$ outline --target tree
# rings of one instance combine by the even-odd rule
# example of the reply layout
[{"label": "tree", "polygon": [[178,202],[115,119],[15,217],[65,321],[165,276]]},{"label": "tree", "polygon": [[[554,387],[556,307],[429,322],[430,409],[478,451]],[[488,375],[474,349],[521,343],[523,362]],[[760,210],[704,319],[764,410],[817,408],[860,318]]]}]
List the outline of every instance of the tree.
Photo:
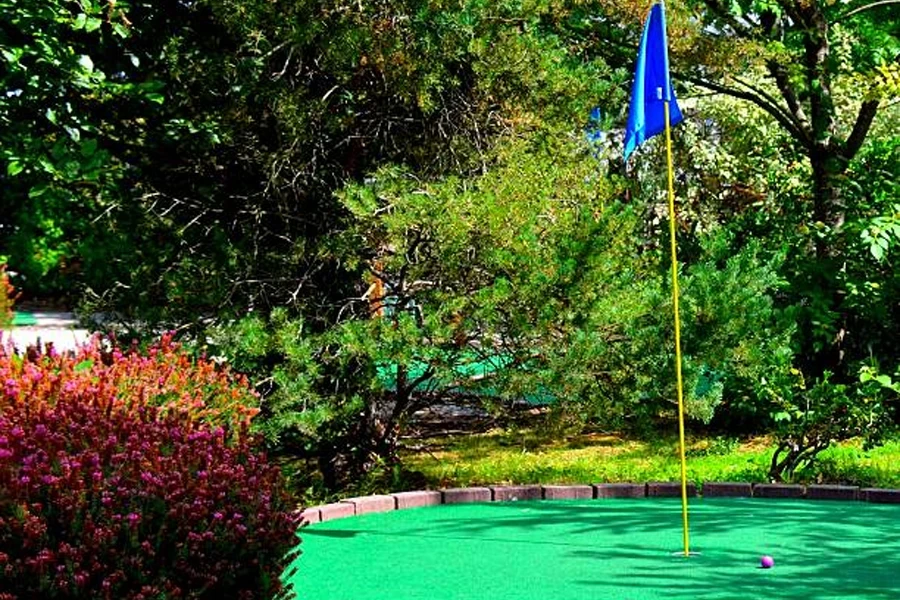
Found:
[{"label": "tree", "polygon": [[858,334],[844,302],[844,290],[835,275],[839,274],[854,241],[849,237],[847,197],[848,168],[865,143],[879,110],[897,102],[900,76],[895,60],[900,54],[900,41],[896,27],[879,16],[891,7],[880,3],[848,9],[843,5],[815,2],[740,3],[729,6],[714,0],[697,5],[705,12],[705,38],[713,37],[712,44],[738,44],[741,73],[722,65],[705,72],[685,67],[685,78],[706,88],[753,102],[787,131],[799,151],[805,155],[811,170],[811,202],[799,205],[807,227],[816,232],[812,239],[813,254],[799,255],[792,280],[799,299],[812,308],[800,317],[810,322],[812,335],[803,343],[803,368],[817,378],[827,371],[852,379],[852,358],[844,340]]},{"label": "tree", "polygon": [[[197,194],[207,193],[224,179],[234,191],[241,189],[234,180],[245,170],[234,174],[222,168],[233,155],[220,115],[229,104],[222,100],[230,40],[203,10],[175,0],[155,3],[97,2],[5,2],[0,39],[4,64],[0,109],[4,187],[0,196],[3,236],[0,252],[8,256],[11,269],[17,272],[23,292],[30,295],[66,295],[71,303],[84,296],[97,297],[96,308],[133,313],[133,308],[163,303],[167,293],[178,297],[180,282],[171,273],[190,271],[195,280],[201,270],[191,253],[192,219],[173,224],[167,184],[180,187],[178,201],[195,207]],[[219,300],[213,292],[199,295],[193,306],[206,306]],[[220,291],[207,279],[205,290]],[[207,237],[222,239],[217,230]]]},{"label": "tree", "polygon": [[[780,305],[790,310],[797,322],[795,366],[804,385],[768,383],[773,396],[760,406],[778,419],[782,446],[772,466],[772,478],[788,477],[830,443],[868,428],[867,437],[878,439],[890,429],[893,398],[888,390],[873,394],[872,385],[859,381],[860,372],[897,361],[892,351],[873,353],[889,320],[879,317],[892,277],[874,277],[879,270],[872,261],[893,245],[893,210],[878,191],[884,184],[896,186],[896,137],[887,126],[871,144],[889,164],[886,169],[865,172],[859,164],[872,161],[866,146],[881,119],[886,124],[896,119],[900,46],[895,21],[882,17],[895,3],[883,2],[856,6],[823,2],[724,2],[701,0],[670,7],[670,39],[674,80],[687,84],[682,93],[701,88],[748,103],[758,111],[739,122],[703,99],[691,100],[704,124],[698,133],[692,124],[678,132],[693,141],[682,146],[683,194],[690,200],[695,185],[707,188],[693,195],[715,202],[692,202],[686,206],[685,220],[691,234],[681,236],[690,262],[695,230],[722,227],[731,231],[739,247],[754,237],[765,239],[768,254],[790,248],[791,258],[780,267],[788,285],[779,293]],[[632,62],[636,24],[642,11],[632,2],[617,2],[570,30],[570,35],[623,67]],[[702,150],[712,144],[714,156],[737,152],[726,170],[709,173],[695,163],[707,160]],[[762,116],[781,130],[780,134],[762,129],[757,120]]]},{"label": "tree", "polygon": [[[894,2],[877,2],[849,8],[844,4],[817,1],[780,0],[769,2],[749,0],[727,3],[716,0],[694,0],[686,4],[669,7],[672,78],[753,103],[775,120],[790,136],[809,161],[812,171],[812,215],[829,228],[839,227],[843,221],[845,208],[841,198],[841,178],[862,146],[879,111],[895,104],[900,90],[900,71],[896,63],[900,48],[896,23],[883,17],[894,9]],[[571,31],[574,39],[590,39],[594,50],[625,67],[633,61],[633,45],[629,44],[640,32],[634,21],[643,12],[637,4],[622,1],[605,8],[594,6],[572,11],[583,23]],[[821,257],[829,253],[825,245],[816,248]],[[588,18],[593,11],[599,16]]]},{"label": "tree", "polygon": [[[620,163],[614,126],[624,110],[643,4],[627,0],[596,2],[420,2],[168,0],[117,4],[13,3],[3,15],[2,132],[4,253],[37,291],[81,285],[94,309],[117,310],[129,319],[201,333],[206,326],[254,315],[232,330],[238,354],[266,392],[272,439],[288,449],[316,447],[337,482],[342,463],[364,472],[375,455],[392,456],[403,420],[479,358],[503,357],[491,384],[502,398],[549,390],[581,415],[623,425],[669,416],[672,396],[666,289],[656,269],[665,266],[658,239],[656,171]],[[696,0],[670,8],[672,63],[689,118],[676,135],[686,322],[686,373],[691,414],[701,420],[735,412],[764,427],[773,413],[802,414],[778,404],[804,405],[817,385],[845,385],[854,399],[861,367],[891,371],[891,338],[875,325],[900,321],[885,305],[899,289],[890,264],[900,231],[890,197],[895,175],[862,178],[859,174],[894,170],[889,108],[896,95],[896,31],[880,15],[891,3],[845,9],[829,3]],[[373,320],[367,287],[375,275],[390,286],[394,312]],[[589,151],[581,140],[588,113],[598,103],[606,108],[598,126],[614,130]],[[885,366],[871,364],[865,347],[873,339]],[[795,387],[789,367],[799,369],[810,390]],[[718,99],[684,97],[703,86]]]},{"label": "tree", "polygon": [[[704,21],[716,42],[740,43],[744,69],[757,77],[718,68],[713,72],[724,77],[725,83],[686,69],[689,80],[707,88],[751,101],[765,111],[790,133],[809,160],[813,175],[813,218],[831,228],[839,228],[845,219],[840,180],[864,143],[880,106],[896,98],[899,73],[894,62],[900,50],[896,27],[877,17],[877,11],[890,8],[880,3],[848,10],[844,5],[816,2],[785,1],[768,3],[748,2],[727,6],[717,0],[703,0]],[[830,251],[825,243],[817,245],[818,256],[825,257]],[[757,57],[749,60],[748,52],[758,52]]]},{"label": "tree", "polygon": [[[660,251],[644,244],[642,214],[614,200],[619,189],[599,175],[598,162],[581,139],[533,134],[497,144],[491,169],[480,177],[425,179],[405,168],[380,168],[362,183],[349,185],[338,196],[356,220],[343,235],[361,250],[358,260],[385,285],[381,293],[376,285],[345,304],[342,318],[321,334],[280,313],[270,325],[257,316],[219,333],[217,347],[240,368],[275,360],[267,382],[265,431],[276,448],[315,454],[329,487],[356,480],[380,464],[397,464],[397,444],[414,412],[448,401],[466,399],[497,411],[525,398],[551,404],[559,412],[605,427],[646,427],[674,417],[670,304]],[[709,422],[722,402],[740,410],[750,396],[766,394],[755,383],[765,376],[783,375],[791,366],[791,324],[782,320],[772,298],[780,282],[773,265],[759,262],[757,247],[731,257],[728,245],[714,236],[707,238],[702,255],[684,275],[686,334],[688,415],[698,423]]]},{"label": "tree", "polygon": [[[535,388],[534,381],[514,383],[516,369],[544,369],[542,352],[563,341],[563,332],[552,333],[553,324],[562,325],[583,311],[567,297],[573,286],[584,287],[586,277],[599,284],[597,272],[576,267],[598,246],[620,248],[627,235],[608,235],[613,225],[599,214],[600,204],[611,191],[594,177],[594,161],[578,144],[536,136],[528,141],[508,141],[495,151],[492,169],[480,177],[425,180],[407,169],[385,166],[362,183],[349,185],[339,196],[356,221],[342,236],[356,249],[356,260],[384,283],[384,294],[362,293],[346,302],[340,319],[321,334],[279,314],[270,328],[259,318],[244,322],[218,346],[241,365],[263,362],[267,354],[275,356],[274,378],[265,405],[268,438],[280,447],[303,452],[304,440],[311,440],[330,488],[358,478],[382,461],[394,464],[399,436],[413,412],[451,397],[468,396],[498,403]],[[488,364],[490,395],[482,396],[485,384],[469,377]],[[617,286],[628,277],[609,280],[603,286]],[[602,293],[598,284],[590,296]]]},{"label": "tree", "polygon": [[[673,8],[673,62],[676,79],[753,103],[783,128],[798,151],[807,159],[811,172],[809,203],[801,199],[795,208],[816,232],[806,266],[797,271],[796,289],[831,310],[840,310],[840,293],[832,275],[837,272],[848,243],[843,230],[847,215],[845,190],[849,165],[863,146],[880,109],[889,109],[897,102],[900,73],[895,62],[900,53],[900,40],[894,23],[882,16],[893,8],[885,2],[856,7],[816,1],[738,2],[729,4],[714,0],[704,0]],[[808,367],[819,373],[840,367],[842,324],[839,318],[829,332],[834,343],[815,354]]]},{"label": "tree", "polygon": [[[466,5],[442,7],[407,1],[382,3],[282,2],[274,11],[270,2],[136,3],[130,10],[131,35],[123,52],[140,63],[126,70],[129,80],[146,79],[162,83],[154,98],[165,101],[147,111],[115,107],[140,134],[110,148],[128,176],[115,186],[122,197],[103,218],[128,241],[126,256],[104,256],[83,273],[98,274],[105,265],[121,265],[120,271],[86,281],[93,310],[120,311],[132,320],[164,321],[177,328],[195,319],[238,314],[249,308],[265,312],[282,305],[305,314],[316,327],[333,320],[341,298],[351,294],[361,274],[346,271],[329,242],[351,217],[333,196],[335,190],[388,162],[404,163],[423,173],[475,173],[488,167],[483,158],[496,136],[586,109],[591,95],[610,86],[600,74],[602,63],[584,65],[570,57],[554,37],[542,33],[520,34],[547,6],[511,20],[505,17],[511,9]],[[21,234],[30,244],[41,237],[30,230]]]}]

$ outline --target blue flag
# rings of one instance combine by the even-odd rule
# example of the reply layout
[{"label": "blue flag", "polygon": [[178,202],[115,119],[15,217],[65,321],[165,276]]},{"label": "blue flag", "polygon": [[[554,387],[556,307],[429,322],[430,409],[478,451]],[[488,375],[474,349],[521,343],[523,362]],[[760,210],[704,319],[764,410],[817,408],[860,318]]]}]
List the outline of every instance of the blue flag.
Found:
[{"label": "blue flag", "polygon": [[676,101],[669,76],[669,70],[664,5],[660,2],[653,5],[643,31],[636,63],[628,120],[626,130],[624,156],[626,161],[631,153],[646,140],[665,130],[664,102],[669,100],[670,124],[674,125],[682,121],[683,117]]}]

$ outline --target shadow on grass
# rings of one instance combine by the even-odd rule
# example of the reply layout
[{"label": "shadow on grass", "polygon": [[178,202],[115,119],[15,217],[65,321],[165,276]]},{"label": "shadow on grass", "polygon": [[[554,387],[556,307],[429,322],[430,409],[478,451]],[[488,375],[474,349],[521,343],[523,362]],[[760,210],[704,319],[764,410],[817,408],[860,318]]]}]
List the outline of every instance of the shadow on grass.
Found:
[{"label": "shadow on grass", "polygon": [[[456,590],[432,597],[465,597],[468,579],[484,585],[505,577],[504,560],[520,561],[535,572],[520,572],[521,581],[550,579],[555,598],[660,598],[725,600],[736,599],[875,599],[900,598],[900,507],[859,503],[748,499],[709,499],[692,501],[690,508],[692,549],[702,553],[695,557],[672,556],[681,545],[680,502],[676,499],[612,500],[496,503],[444,506],[412,511],[400,511],[332,522],[304,530],[303,536],[342,545],[343,552],[362,552],[349,576],[376,561],[378,555],[389,549],[392,556],[405,555],[402,548],[412,544],[416,549],[405,560],[418,561],[440,581],[442,561],[470,561],[462,571],[469,574],[461,581],[442,582]],[[775,556],[775,569],[757,569],[761,553]],[[396,600],[411,597],[383,586],[378,593]],[[518,598],[540,597],[523,592]],[[431,551],[446,553],[430,556]]]}]

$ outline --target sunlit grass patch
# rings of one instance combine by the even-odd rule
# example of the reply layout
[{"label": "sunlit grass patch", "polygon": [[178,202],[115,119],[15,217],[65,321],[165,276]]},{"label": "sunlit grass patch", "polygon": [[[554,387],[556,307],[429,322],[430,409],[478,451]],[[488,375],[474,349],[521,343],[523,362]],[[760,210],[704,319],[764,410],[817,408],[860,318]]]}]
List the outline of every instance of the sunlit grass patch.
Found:
[{"label": "sunlit grass patch", "polygon": [[[429,440],[428,447],[404,452],[405,467],[423,474],[432,487],[531,483],[550,484],[631,481],[676,480],[680,478],[680,469],[677,435],[646,440],[606,433],[587,433],[554,440],[545,439],[538,431],[529,429],[512,431],[496,430],[485,433]],[[740,439],[731,437],[689,436],[687,440],[688,478],[694,482],[713,481],[765,482],[774,448],[771,437],[761,436]],[[823,452],[821,463],[810,471],[798,474],[798,481],[805,483],[841,483],[865,486],[900,487],[900,442],[892,442],[865,453],[857,442],[849,442]]]}]

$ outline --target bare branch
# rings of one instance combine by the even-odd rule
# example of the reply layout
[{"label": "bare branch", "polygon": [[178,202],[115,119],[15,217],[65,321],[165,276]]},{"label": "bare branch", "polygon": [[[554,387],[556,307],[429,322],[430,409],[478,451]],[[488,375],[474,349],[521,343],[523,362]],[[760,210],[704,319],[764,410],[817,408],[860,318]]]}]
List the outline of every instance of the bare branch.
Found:
[{"label": "bare branch", "polygon": [[432,365],[429,365],[422,374],[410,381],[407,387],[410,393],[414,391],[420,385],[433,377],[437,373]]}]

